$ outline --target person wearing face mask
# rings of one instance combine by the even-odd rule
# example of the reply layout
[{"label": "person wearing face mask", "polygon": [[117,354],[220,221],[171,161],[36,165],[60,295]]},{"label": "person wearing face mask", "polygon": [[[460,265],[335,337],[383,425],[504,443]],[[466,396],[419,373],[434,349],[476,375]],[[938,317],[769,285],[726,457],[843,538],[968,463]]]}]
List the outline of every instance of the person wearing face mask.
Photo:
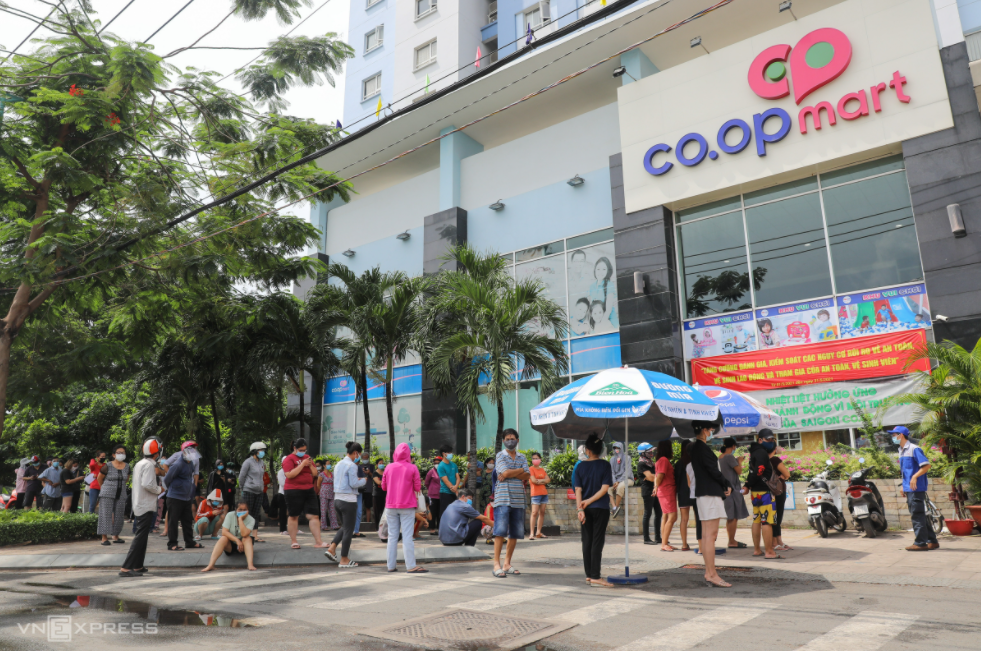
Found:
[{"label": "person wearing face mask", "polygon": [[[525,511],[524,482],[530,478],[529,465],[525,456],[517,451],[519,438],[516,430],[509,428],[503,431],[503,445],[505,449],[498,453],[495,462],[497,477],[494,505],[494,566],[493,575],[498,578],[503,578],[510,574],[518,576],[520,571],[512,567],[511,563],[517,540],[524,538],[524,517]],[[505,562],[501,564],[500,556],[506,540]]]},{"label": "person wearing face mask", "polygon": [[[335,503],[341,526],[325,553],[326,558],[334,562],[338,562],[340,568],[353,568],[359,565],[348,557],[355,524],[358,519],[358,491],[367,482],[366,478],[358,476],[358,467],[355,461],[362,453],[362,446],[355,441],[350,441],[345,444],[347,453],[340,461],[334,471],[334,481]],[[340,558],[335,554],[340,544]]]},{"label": "person wearing face mask", "polygon": [[[164,482],[167,487],[168,534],[168,551],[180,551],[186,548],[202,548],[201,544],[194,540],[194,499],[197,483],[197,470],[200,458],[195,441],[185,441],[181,446],[181,452],[171,456],[167,473]],[[178,525],[182,528],[185,547],[179,547],[177,536]]]},{"label": "person wearing face mask", "polygon": [[[127,491],[126,486],[130,471],[130,465],[126,462],[127,456],[123,445],[115,445],[112,450],[112,461],[104,465],[97,478],[101,486],[99,501],[99,513],[96,533],[102,536],[102,546],[108,546],[114,543],[123,543],[119,536],[123,526],[125,509],[127,502]],[[108,542],[111,535],[112,543]]]},{"label": "person wearing face mask", "polygon": [[318,477],[319,487],[317,490],[320,499],[321,515],[321,531],[336,530],[339,528],[334,496],[333,465],[329,459],[323,462],[318,462]]},{"label": "person wearing face mask", "polygon": [[217,490],[213,490],[200,504],[196,516],[194,540],[200,540],[205,535],[209,535],[213,539],[217,539],[219,533],[216,529],[224,519],[226,508],[221,493]]},{"label": "person wearing face mask", "polygon": [[60,475],[62,501],[61,506],[61,511],[67,513],[74,512],[77,505],[81,490],[81,484],[85,476],[78,471],[79,464],[76,459],[68,458],[65,462],[65,466]]},{"label": "person wearing face mask", "polygon": [[98,481],[98,476],[105,465],[107,456],[105,451],[99,450],[89,463],[89,472],[92,476],[92,480],[88,485],[88,513],[95,513],[101,489],[101,485]]},{"label": "person wearing face mask", "polygon": [[532,455],[532,466],[529,470],[530,477],[529,481],[532,510],[530,523],[531,529],[530,540],[546,538],[542,531],[546,509],[548,504],[548,494],[547,485],[550,480],[545,469],[541,467],[542,463],[542,456],[535,451]]},{"label": "person wearing face mask", "polygon": [[438,470],[438,464],[442,462],[442,457],[434,457],[432,466],[427,473],[424,482],[430,502],[430,509],[432,513],[432,518],[429,533],[432,535],[438,535],[440,508],[440,496],[442,483],[439,477]]},{"label": "person wearing face mask", "polygon": [[735,490],[721,472],[717,455],[706,442],[719,428],[719,424],[711,422],[693,421],[692,425],[696,438],[691,444],[689,453],[694,480],[694,494],[696,501],[696,513],[702,526],[699,536],[699,551],[703,557],[705,566],[704,580],[712,587],[732,587],[720,577],[715,566],[715,546],[721,521],[727,517],[723,500]]},{"label": "person wearing face mask", "polygon": [[256,523],[252,534],[255,543],[265,542],[259,538],[258,531],[261,520],[261,514],[263,501],[264,487],[263,478],[264,468],[262,460],[265,456],[267,447],[264,442],[254,442],[250,447],[250,455],[242,464],[239,476],[239,481],[242,491],[241,499],[249,505],[249,514]]},{"label": "person wearing face mask", "polygon": [[230,487],[230,478],[225,464],[222,459],[217,459],[213,471],[209,474],[204,494],[208,494],[217,489],[221,495],[223,501],[230,504],[233,503]]},{"label": "person wearing face mask", "polygon": [[407,573],[427,573],[427,570],[416,565],[414,549],[414,532],[416,520],[416,512],[421,486],[419,469],[412,463],[409,446],[405,443],[400,443],[395,450],[392,464],[384,464],[382,459],[378,460],[376,473],[381,473],[379,484],[380,492],[375,495],[376,502],[384,500],[386,522],[388,530],[387,539],[387,567],[389,572],[397,572],[397,547],[400,532],[406,569]]},{"label": "person wearing face mask", "polygon": [[158,498],[162,491],[159,477],[165,473],[159,462],[162,452],[162,446],[156,438],[149,438],[143,444],[141,450],[143,458],[133,468],[133,513],[135,521],[135,534],[119,573],[120,576],[133,578],[147,572],[145,565],[145,556],[149,532],[156,518],[157,504]]},{"label": "person wearing face mask", "polygon": [[371,475],[371,479],[373,487],[372,498],[374,522],[381,524],[381,513],[386,507],[386,491],[383,487],[382,483],[384,470],[387,465],[383,457],[379,457],[375,460],[374,469]]},{"label": "person wearing face mask", "polygon": [[321,540],[321,530],[319,502],[314,486],[317,474],[314,460],[307,452],[307,442],[303,438],[293,441],[293,453],[287,456],[283,463],[283,469],[285,473],[285,495],[288,512],[288,530],[291,536],[291,549],[301,549],[296,537],[302,517],[309,523],[310,531],[315,540],[314,548],[324,548],[328,545]]},{"label": "person wearing face mask", "polygon": [[443,459],[437,466],[437,472],[440,482],[440,518],[445,510],[456,500],[456,495],[461,484],[458,467],[453,461],[452,445],[445,444],[440,448],[440,452]]},{"label": "person wearing face mask", "polygon": [[365,452],[360,456],[359,472],[359,476],[367,479],[364,485],[359,491],[359,519],[355,528],[354,537],[359,539],[366,536],[360,532],[360,526],[361,522],[372,522],[378,520],[373,520],[373,492],[374,484],[373,479],[375,467],[371,462],[369,455]]},{"label": "person wearing face mask", "polygon": [[41,460],[37,455],[30,457],[24,471],[24,498],[21,507],[25,510],[33,508],[41,509],[43,499],[41,493],[43,489],[43,485],[40,479],[41,469]]},{"label": "person wearing face mask", "polygon": [[457,498],[445,511],[439,527],[439,540],[445,546],[474,546],[483,526],[493,526],[493,521],[478,512],[473,506],[473,496],[469,489],[463,488],[458,491]]},{"label": "person wearing face mask", "polygon": [[[774,472],[770,458],[776,447],[775,437],[771,429],[765,428],[758,432],[757,441],[749,446],[749,472],[745,486],[750,492],[753,514],[752,536],[754,543],[754,556],[762,556],[766,559],[782,559],[773,549],[773,525],[776,521],[775,501],[767,483]],[[761,538],[765,549],[761,550]]]},{"label": "person wearing face mask", "polygon": [[897,426],[887,432],[891,435],[893,443],[899,446],[899,463],[903,481],[899,495],[906,498],[915,536],[914,543],[906,548],[907,551],[922,551],[938,549],[940,547],[934,530],[926,513],[926,506],[928,482],[927,475],[931,465],[923,450],[911,441],[909,430],[903,426]]},{"label": "person wearing face mask", "polygon": [[44,504],[43,508],[46,510],[59,510],[61,503],[61,473],[60,460],[56,457],[51,460],[51,465],[41,473],[40,478],[43,485],[42,493],[44,500]]},{"label": "person wearing face mask", "polygon": [[483,466],[484,470],[484,480],[477,490],[477,500],[475,507],[481,511],[487,508],[487,506],[492,504],[496,479],[494,473],[495,462],[493,457],[489,457],[484,460]]},{"label": "person wearing face mask", "polygon": [[235,510],[226,515],[223,522],[221,536],[213,549],[209,563],[201,572],[208,572],[214,570],[216,562],[223,552],[230,557],[240,554],[245,554],[248,570],[255,572],[253,540],[251,536],[252,531],[255,526],[255,521],[248,511],[248,504],[241,499],[237,504]]}]

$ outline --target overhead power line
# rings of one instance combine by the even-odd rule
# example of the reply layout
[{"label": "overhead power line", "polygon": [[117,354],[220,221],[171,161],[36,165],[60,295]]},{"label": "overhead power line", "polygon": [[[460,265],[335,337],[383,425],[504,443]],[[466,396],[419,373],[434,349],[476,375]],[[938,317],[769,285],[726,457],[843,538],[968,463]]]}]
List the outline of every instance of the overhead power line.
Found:
[{"label": "overhead power line", "polygon": [[137,0],[130,0],[130,1],[99,30],[98,30],[97,34],[101,34],[106,29],[123,13]]},{"label": "overhead power line", "polygon": [[56,8],[54,6],[42,22],[38,23],[30,33],[5,57],[4,61],[0,63],[5,63],[39,30],[43,23],[55,12]]},{"label": "overhead power line", "polygon": [[189,6],[195,1],[193,0],[189,0],[187,3],[162,25],[147,38],[144,42],[147,43],[171,22],[179,15]]}]

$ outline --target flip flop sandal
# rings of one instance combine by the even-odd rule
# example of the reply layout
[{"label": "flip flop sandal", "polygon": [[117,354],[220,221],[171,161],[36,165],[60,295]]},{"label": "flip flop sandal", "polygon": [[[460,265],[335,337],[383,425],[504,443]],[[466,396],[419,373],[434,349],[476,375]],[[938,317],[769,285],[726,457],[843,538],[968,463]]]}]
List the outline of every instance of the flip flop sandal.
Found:
[{"label": "flip flop sandal", "polygon": [[505,570],[507,574],[512,574],[518,576],[522,575],[520,571],[512,567]]},{"label": "flip flop sandal", "polygon": [[187,547],[189,549],[201,549],[205,547],[199,543],[195,542],[196,543]]},{"label": "flip flop sandal", "polygon": [[176,547],[168,547],[168,551],[183,551],[184,549],[185,548],[178,546],[174,546]]},{"label": "flip flop sandal", "polygon": [[125,541],[121,539],[115,539],[117,540],[112,540],[112,543],[117,544],[121,544],[125,543]]},{"label": "flip flop sandal", "polygon": [[407,573],[414,574],[428,573],[429,571],[430,570],[424,568],[418,567],[416,567],[411,570],[407,570]]},{"label": "flip flop sandal", "polygon": [[112,543],[111,542],[107,540],[100,543],[102,547],[103,546],[111,546]]},{"label": "flip flop sandal", "polygon": [[339,564],[340,569],[341,568],[350,568],[359,567],[358,563],[353,560],[346,564]]},{"label": "flip flop sandal", "polygon": [[749,547],[744,543],[740,542],[737,542],[737,545],[733,546],[728,546],[728,548],[733,549],[731,548],[742,549]]},{"label": "flip flop sandal", "polygon": [[330,547],[328,543],[325,543],[321,542],[323,543],[313,545],[314,548],[318,548],[322,549]]},{"label": "flip flop sandal", "polygon": [[500,569],[498,570],[493,570],[493,576],[497,578],[506,578],[507,574],[506,570]]},{"label": "flip flop sandal", "polygon": [[140,576],[137,572],[130,570],[129,571],[123,570],[118,573],[120,577],[127,577],[131,578]]},{"label": "flip flop sandal", "polygon": [[691,550],[690,546],[686,545],[685,545],[681,547],[680,551],[691,551]]},{"label": "flip flop sandal", "polygon": [[324,554],[330,561],[337,563],[339,563],[339,561],[337,557],[332,553],[328,551],[325,551]]},{"label": "flip flop sandal", "polygon": [[292,549],[300,549],[301,547],[299,543],[292,543],[291,546]]},{"label": "flip flop sandal", "polygon": [[764,556],[763,559],[766,560],[781,560],[785,558],[781,555],[778,555],[774,557],[768,557]]},{"label": "flip flop sandal", "polygon": [[589,582],[590,586],[595,587],[607,588],[611,588],[615,587],[613,584],[590,580]]}]

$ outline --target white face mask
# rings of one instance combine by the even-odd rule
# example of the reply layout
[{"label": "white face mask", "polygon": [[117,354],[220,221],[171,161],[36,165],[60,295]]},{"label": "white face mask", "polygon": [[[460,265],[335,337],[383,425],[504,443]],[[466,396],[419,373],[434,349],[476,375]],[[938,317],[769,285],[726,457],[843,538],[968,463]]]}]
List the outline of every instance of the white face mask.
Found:
[{"label": "white face mask", "polygon": [[115,454],[115,459],[120,462],[125,461],[126,457],[125,453],[120,452],[120,453]]}]

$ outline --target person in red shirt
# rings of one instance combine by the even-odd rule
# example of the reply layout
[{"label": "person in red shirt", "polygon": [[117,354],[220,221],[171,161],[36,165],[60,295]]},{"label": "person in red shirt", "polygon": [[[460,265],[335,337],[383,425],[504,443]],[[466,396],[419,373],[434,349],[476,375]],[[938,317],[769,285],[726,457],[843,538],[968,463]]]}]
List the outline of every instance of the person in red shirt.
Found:
[{"label": "person in red shirt", "polygon": [[91,459],[89,465],[89,472],[94,475],[94,478],[88,486],[88,513],[96,513],[96,508],[101,488],[98,477],[106,462],[106,453],[100,450],[96,452],[95,458]]},{"label": "person in red shirt", "polygon": [[293,452],[284,459],[282,466],[285,476],[284,495],[288,512],[288,522],[287,529],[291,539],[291,546],[294,550],[300,548],[297,538],[300,517],[305,516],[310,526],[310,530],[315,540],[314,548],[325,548],[329,546],[321,540],[320,513],[320,505],[318,496],[314,488],[316,469],[314,461],[307,453],[307,442],[303,439],[298,439],[292,443]]},{"label": "person in red shirt", "polygon": [[206,499],[201,501],[197,511],[195,526],[195,540],[200,540],[203,535],[210,535],[212,539],[218,539],[216,529],[224,519],[227,509],[222,497],[221,491],[216,489],[211,492]]}]

